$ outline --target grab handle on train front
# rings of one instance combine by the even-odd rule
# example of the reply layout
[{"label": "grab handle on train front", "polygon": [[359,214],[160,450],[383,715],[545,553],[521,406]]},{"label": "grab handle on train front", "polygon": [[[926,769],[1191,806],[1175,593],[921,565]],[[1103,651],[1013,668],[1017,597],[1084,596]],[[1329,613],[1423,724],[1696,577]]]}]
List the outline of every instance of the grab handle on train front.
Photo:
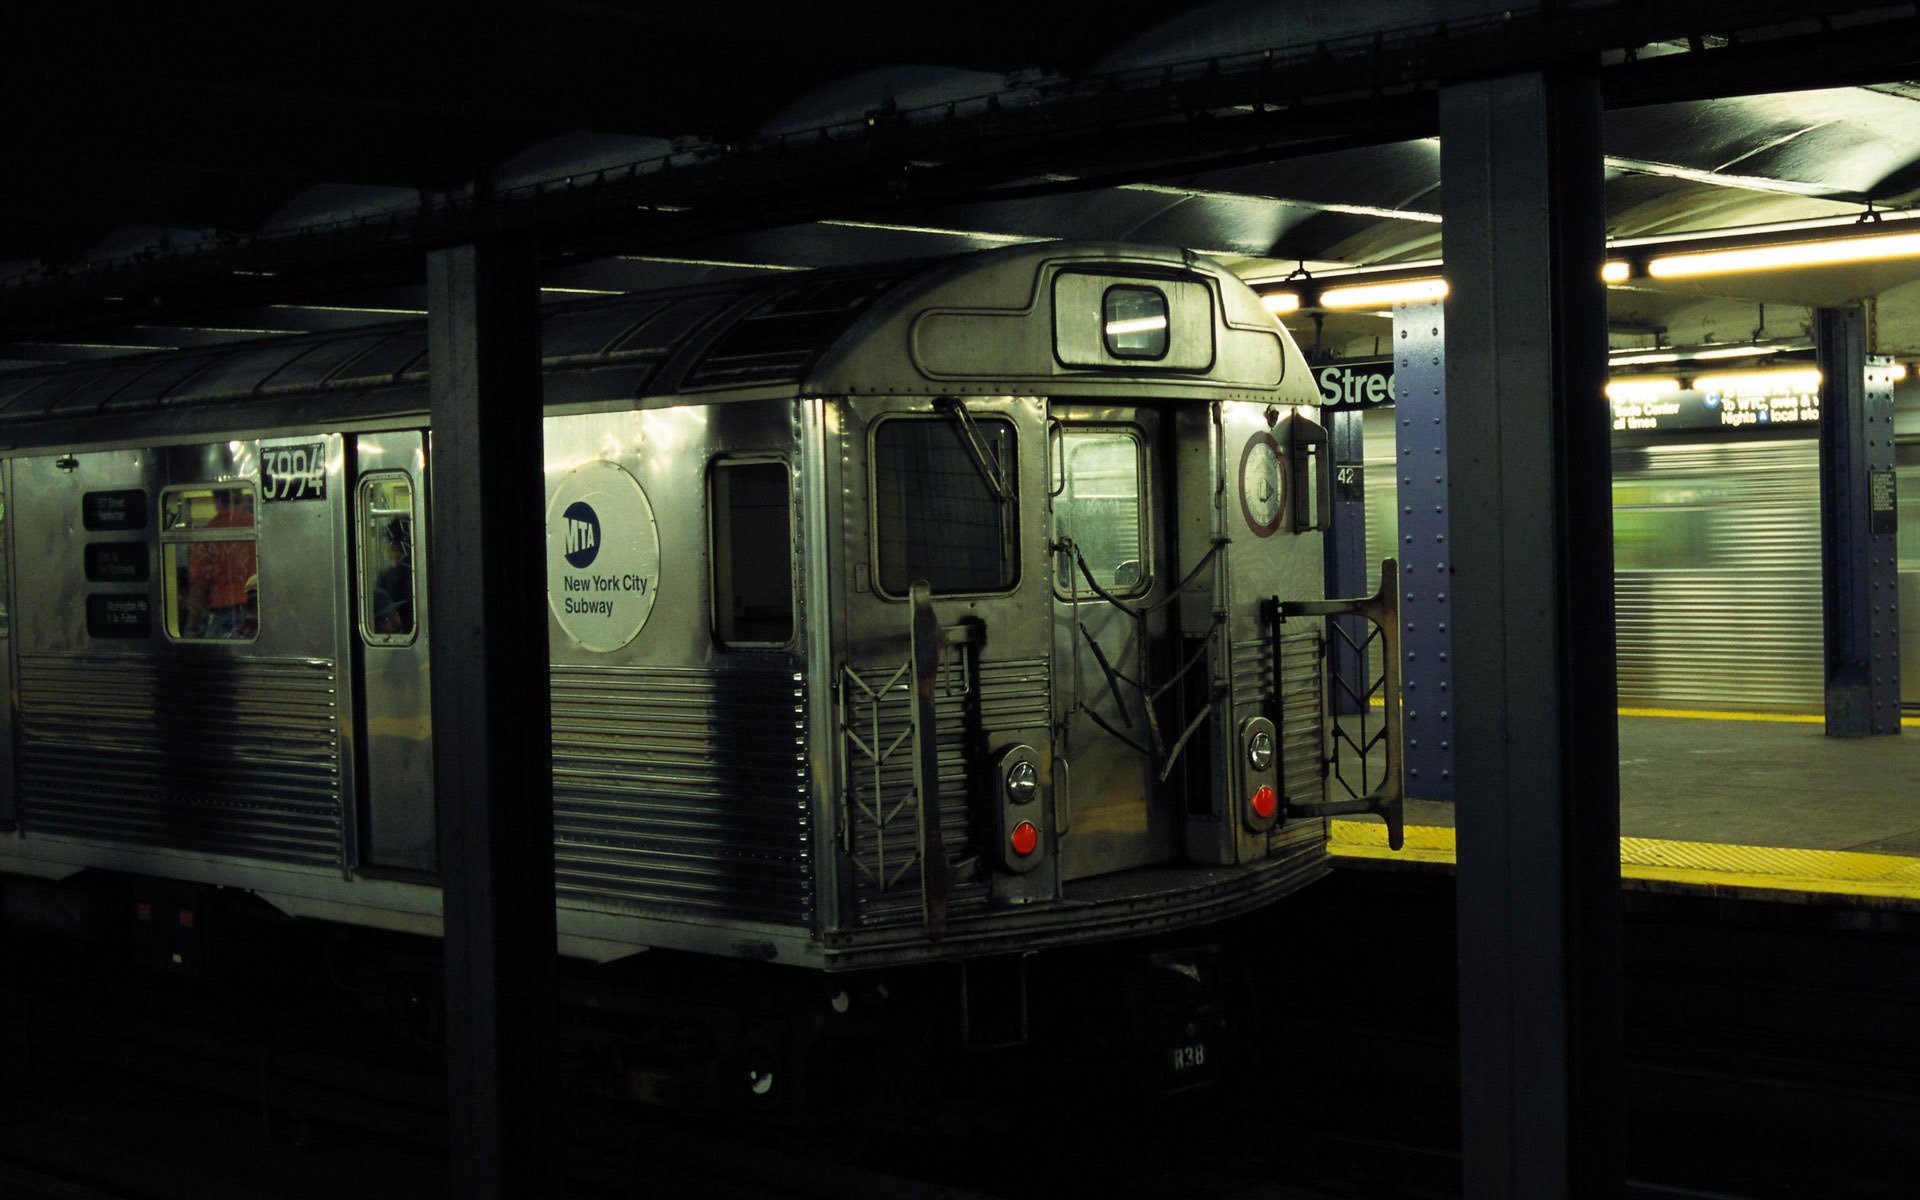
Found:
[{"label": "grab handle on train front", "polygon": [[1278,620],[1290,616],[1360,616],[1377,627],[1381,635],[1384,681],[1385,762],[1382,782],[1365,796],[1349,800],[1309,802],[1288,801],[1284,811],[1290,816],[1328,816],[1362,814],[1378,815],[1386,822],[1390,849],[1401,850],[1404,838],[1404,799],[1400,766],[1402,740],[1399,599],[1396,563],[1389,558],[1382,563],[1380,587],[1372,597],[1310,601],[1283,601],[1276,597],[1267,602],[1278,640]]}]

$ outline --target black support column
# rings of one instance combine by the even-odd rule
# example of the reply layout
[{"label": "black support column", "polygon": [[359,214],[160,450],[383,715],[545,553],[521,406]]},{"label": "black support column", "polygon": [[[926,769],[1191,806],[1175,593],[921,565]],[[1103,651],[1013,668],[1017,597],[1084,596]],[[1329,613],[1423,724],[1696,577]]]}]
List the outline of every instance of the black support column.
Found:
[{"label": "black support column", "polygon": [[1468,1197],[1523,1200],[1618,1195],[1619,1014],[1618,775],[1609,481],[1609,416],[1603,393],[1606,353],[1599,98],[1592,78],[1534,74],[1447,86],[1439,96],[1447,278],[1445,341],[1451,559],[1464,1174]]},{"label": "black support column", "polygon": [[1897,735],[1901,729],[1892,364],[1886,359],[1868,359],[1865,311],[1854,307],[1816,310],[1815,333],[1821,381],[1820,453],[1826,734],[1837,737]]},{"label": "black support column", "polygon": [[435,624],[432,675],[436,800],[444,897],[449,1087],[450,1195],[472,1200],[550,1195],[553,1163],[555,933],[549,689],[543,501],[540,329],[534,258],[515,246],[461,246],[428,255],[432,452],[430,597]]}]

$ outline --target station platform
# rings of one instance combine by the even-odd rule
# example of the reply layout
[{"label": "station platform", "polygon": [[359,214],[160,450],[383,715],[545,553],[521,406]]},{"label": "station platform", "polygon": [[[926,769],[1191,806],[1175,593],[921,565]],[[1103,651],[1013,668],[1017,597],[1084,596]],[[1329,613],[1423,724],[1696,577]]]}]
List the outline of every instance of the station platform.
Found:
[{"label": "station platform", "polygon": [[[1624,889],[1920,910],[1920,718],[1906,717],[1901,736],[1860,739],[1827,738],[1819,716],[1622,709],[1620,719],[1621,771],[1621,869]],[[1411,800],[1407,807],[1406,846],[1398,853],[1387,848],[1384,825],[1377,821],[1334,820],[1331,849],[1338,866],[1450,869],[1455,860],[1454,804]]]}]

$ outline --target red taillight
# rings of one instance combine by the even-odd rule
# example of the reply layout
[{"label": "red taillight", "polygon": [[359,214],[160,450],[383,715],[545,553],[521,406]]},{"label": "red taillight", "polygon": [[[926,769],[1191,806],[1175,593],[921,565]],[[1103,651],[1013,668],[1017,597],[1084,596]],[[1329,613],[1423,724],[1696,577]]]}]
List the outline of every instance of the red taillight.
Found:
[{"label": "red taillight", "polygon": [[1252,811],[1256,817],[1263,821],[1274,816],[1277,809],[1277,798],[1274,789],[1267,785],[1262,785],[1250,798],[1249,803]]},{"label": "red taillight", "polygon": [[1037,850],[1039,842],[1039,834],[1035,825],[1028,821],[1021,821],[1014,827],[1009,836],[1010,846],[1015,853],[1023,858],[1031,855]]}]

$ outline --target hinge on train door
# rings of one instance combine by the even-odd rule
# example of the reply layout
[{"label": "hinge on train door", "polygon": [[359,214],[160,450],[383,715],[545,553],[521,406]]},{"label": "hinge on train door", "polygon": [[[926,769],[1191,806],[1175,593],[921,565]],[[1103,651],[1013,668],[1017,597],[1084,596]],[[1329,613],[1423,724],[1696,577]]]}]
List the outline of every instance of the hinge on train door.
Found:
[{"label": "hinge on train door", "polygon": [[1263,614],[1273,626],[1276,696],[1281,692],[1279,639],[1282,619],[1291,616],[1359,616],[1376,626],[1381,639],[1384,677],[1385,767],[1380,785],[1364,796],[1349,800],[1308,802],[1288,800],[1284,810],[1286,816],[1379,815],[1387,825],[1389,847],[1397,851],[1403,846],[1404,802],[1400,769],[1401,729],[1401,667],[1399,637],[1397,564],[1390,559],[1383,561],[1379,589],[1372,597],[1313,601],[1281,601],[1277,596],[1263,603]]}]

